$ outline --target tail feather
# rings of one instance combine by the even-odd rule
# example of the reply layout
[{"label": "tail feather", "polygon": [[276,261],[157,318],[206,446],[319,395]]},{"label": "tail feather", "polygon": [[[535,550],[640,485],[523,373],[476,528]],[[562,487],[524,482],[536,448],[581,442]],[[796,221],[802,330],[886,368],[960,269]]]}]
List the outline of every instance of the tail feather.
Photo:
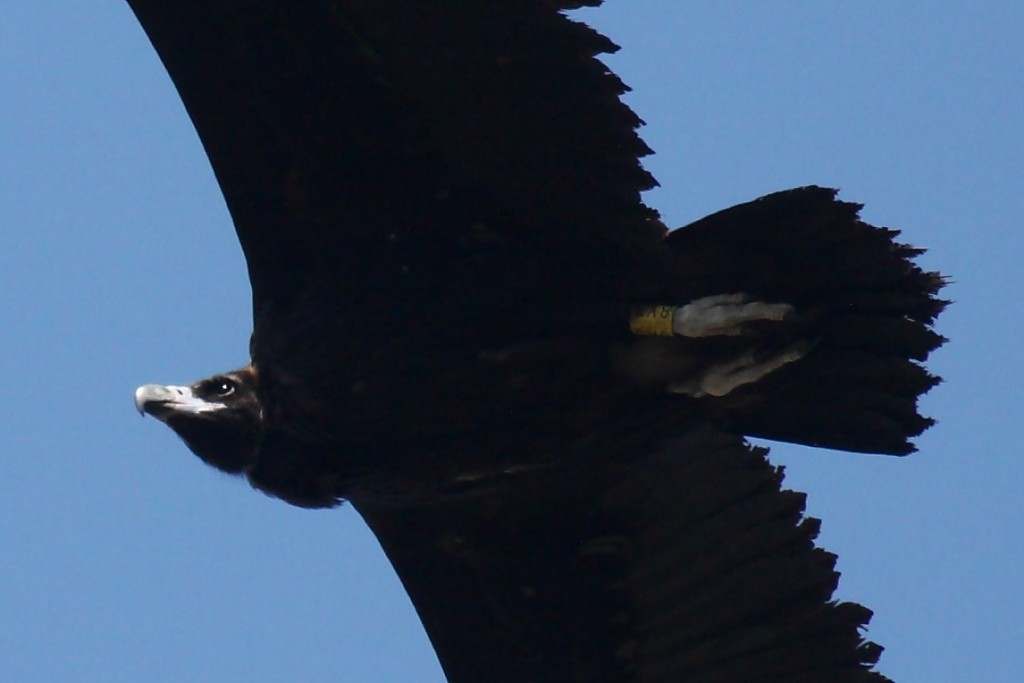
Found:
[{"label": "tail feather", "polygon": [[910,440],[933,423],[917,411],[917,398],[940,381],[918,364],[946,340],[930,327],[947,302],[936,297],[945,280],[940,275],[922,270],[913,261],[923,250],[895,242],[899,231],[872,226],[858,219],[859,205],[835,200],[835,190],[807,187],[778,193],[717,213],[671,234],[668,239],[676,257],[681,294],[690,299],[726,292],[742,292],[759,301],[792,303],[799,313],[784,334],[811,339],[815,345],[808,356],[723,397],[703,399],[713,417],[748,435],[846,450],[898,454],[914,451]]},{"label": "tail feather", "polygon": [[897,315],[873,315],[844,316],[831,321],[821,332],[821,338],[825,340],[830,348],[845,348],[879,354],[897,355],[919,361],[924,361],[932,350],[945,341],[943,337],[919,322]]}]

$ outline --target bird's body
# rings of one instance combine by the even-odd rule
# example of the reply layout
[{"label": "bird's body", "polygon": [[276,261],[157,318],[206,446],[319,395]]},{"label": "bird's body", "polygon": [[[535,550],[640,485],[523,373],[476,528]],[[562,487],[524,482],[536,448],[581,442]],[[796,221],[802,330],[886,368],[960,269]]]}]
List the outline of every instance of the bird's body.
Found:
[{"label": "bird's body", "polygon": [[929,421],[916,413],[916,398],[936,381],[918,364],[942,339],[931,331],[941,279],[912,265],[918,251],[895,243],[895,232],[867,225],[832,190],[810,187],[777,193],[668,234],[639,193],[654,183],[638,161],[648,151],[635,133],[639,120],[617,98],[625,88],[594,56],[613,47],[605,38],[561,15],[573,2],[362,1],[269,2],[129,0],[173,77],[213,163],[245,251],[254,296],[250,365],[188,387],[140,387],[136,404],[164,421],[205,461],[295,505],[324,508],[349,499],[373,528],[409,591],[453,683],[480,681],[750,680],[753,676],[811,680],[872,680],[877,650],[859,639],[866,609],[827,603],[836,582],[831,556],[813,548],[814,522],[801,520],[802,496],[779,490],[781,476],[741,439],[753,435],[850,450],[902,454]]}]

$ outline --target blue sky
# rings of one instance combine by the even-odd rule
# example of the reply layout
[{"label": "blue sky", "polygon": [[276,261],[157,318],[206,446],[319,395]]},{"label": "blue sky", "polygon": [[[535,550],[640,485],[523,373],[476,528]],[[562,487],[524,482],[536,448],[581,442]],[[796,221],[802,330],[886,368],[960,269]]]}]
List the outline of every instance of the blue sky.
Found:
[{"label": "blue sky", "polygon": [[[251,323],[245,267],[217,186],[187,116],[146,38],[122,1],[34,0],[0,7],[0,676],[6,681],[441,681],[442,676],[405,596],[374,541],[352,510],[313,512],[291,509],[201,465],[162,425],[135,415],[131,391],[144,382],[184,382],[244,363]],[[904,460],[774,446],[773,460],[787,465],[789,486],[810,492],[809,510],[824,519],[821,544],[840,555],[841,597],[860,601],[877,611],[869,636],[886,647],[880,669],[898,681],[1015,681],[1024,667],[1024,563],[1021,371],[1024,168],[1023,4],[1012,2],[745,2],[616,0],[585,15],[625,48],[608,61],[635,90],[628,100],[648,124],[642,134],[658,153],[646,162],[663,186],[646,197],[673,225],[784,187],[813,183],[841,187],[843,198],[866,203],[866,220],[903,228],[905,240],[931,248],[923,262],[954,277],[947,295],[956,301],[938,326],[951,340],[930,365],[947,379],[923,404],[941,423],[918,441],[922,452]]]}]

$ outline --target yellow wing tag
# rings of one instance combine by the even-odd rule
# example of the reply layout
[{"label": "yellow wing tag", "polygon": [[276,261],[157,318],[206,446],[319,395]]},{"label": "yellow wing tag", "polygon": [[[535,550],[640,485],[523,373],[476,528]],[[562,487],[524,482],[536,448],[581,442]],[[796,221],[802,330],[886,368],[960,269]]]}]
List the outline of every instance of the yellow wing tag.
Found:
[{"label": "yellow wing tag", "polygon": [[634,307],[630,314],[630,329],[633,334],[647,336],[673,336],[673,314],[676,308],[672,306],[657,305],[651,306]]}]

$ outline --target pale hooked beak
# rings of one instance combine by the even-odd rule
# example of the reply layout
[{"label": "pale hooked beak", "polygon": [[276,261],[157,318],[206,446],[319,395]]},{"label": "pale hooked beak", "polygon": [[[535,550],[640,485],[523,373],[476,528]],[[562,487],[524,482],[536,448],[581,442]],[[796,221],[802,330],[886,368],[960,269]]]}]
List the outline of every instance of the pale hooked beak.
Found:
[{"label": "pale hooked beak", "polygon": [[182,413],[196,414],[213,411],[224,407],[223,403],[212,403],[195,396],[190,387],[170,386],[147,384],[137,388],[134,395],[135,405],[141,415],[149,414],[164,422],[171,414]]}]

